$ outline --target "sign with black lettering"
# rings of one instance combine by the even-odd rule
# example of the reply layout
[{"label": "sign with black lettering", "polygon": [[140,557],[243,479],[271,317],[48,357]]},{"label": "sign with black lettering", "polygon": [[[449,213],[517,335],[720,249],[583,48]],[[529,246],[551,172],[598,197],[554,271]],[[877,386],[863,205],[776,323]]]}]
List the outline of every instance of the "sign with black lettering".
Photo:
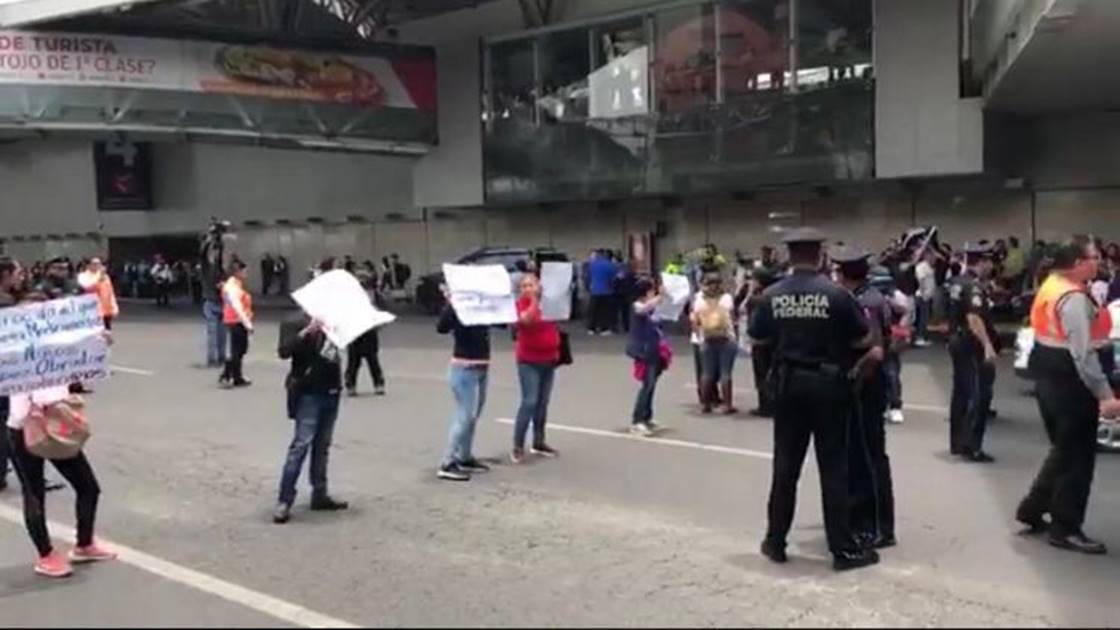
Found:
[{"label": "sign with black lettering", "polygon": [[135,143],[123,141],[112,141],[108,142],[95,142],[94,147],[94,155],[98,208],[102,211],[141,210],[150,210],[154,208],[151,174],[151,149],[149,143]]}]

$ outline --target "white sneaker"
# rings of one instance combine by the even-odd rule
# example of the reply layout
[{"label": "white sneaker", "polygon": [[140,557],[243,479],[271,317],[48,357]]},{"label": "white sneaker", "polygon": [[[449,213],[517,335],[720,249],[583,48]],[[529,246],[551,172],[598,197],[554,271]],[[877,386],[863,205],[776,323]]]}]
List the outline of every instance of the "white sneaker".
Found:
[{"label": "white sneaker", "polygon": [[892,424],[900,424],[904,423],[904,417],[903,413],[901,409],[893,409],[888,412],[887,417],[888,421]]},{"label": "white sneaker", "polygon": [[643,423],[632,424],[630,428],[630,433],[644,437],[650,437],[654,435],[654,430],[650,425]]},{"label": "white sneaker", "polygon": [[613,332],[609,330],[604,330],[606,331],[602,331],[601,336],[607,337],[612,336],[613,336]]},{"label": "white sneaker", "polygon": [[926,348],[931,346],[931,342],[923,338],[915,339],[914,346],[920,348]]}]

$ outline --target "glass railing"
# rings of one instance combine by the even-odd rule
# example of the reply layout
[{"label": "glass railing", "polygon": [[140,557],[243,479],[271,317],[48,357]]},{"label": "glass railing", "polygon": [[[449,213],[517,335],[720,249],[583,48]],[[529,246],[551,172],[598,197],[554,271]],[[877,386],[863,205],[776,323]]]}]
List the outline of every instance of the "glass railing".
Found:
[{"label": "glass railing", "polygon": [[874,81],[870,77],[813,84],[796,93],[762,90],[741,94],[729,94],[724,103],[680,108],[675,112],[628,116],[606,119],[560,120],[527,107],[510,108],[484,126],[486,194],[489,202],[512,203],[643,195],[672,195],[744,190],[771,185],[863,180],[873,177]]}]

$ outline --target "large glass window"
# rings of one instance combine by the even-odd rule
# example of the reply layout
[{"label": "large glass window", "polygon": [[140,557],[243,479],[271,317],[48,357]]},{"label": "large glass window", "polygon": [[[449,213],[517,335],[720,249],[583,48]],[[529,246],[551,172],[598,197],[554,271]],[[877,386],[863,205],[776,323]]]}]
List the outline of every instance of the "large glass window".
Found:
[{"label": "large glass window", "polygon": [[742,190],[761,185],[864,179],[872,176],[873,78],[871,63],[871,0],[706,0],[566,29],[552,29],[490,44],[487,50],[485,165],[487,199],[494,202],[524,202]]},{"label": "large glass window", "polygon": [[537,105],[547,120],[561,121],[568,120],[585,120],[588,116],[589,99],[588,90],[588,80],[591,68],[591,46],[589,31],[585,29],[576,29],[543,35],[538,41],[540,77],[540,97]]},{"label": "large glass window", "polygon": [[657,110],[663,113],[679,113],[706,106],[717,101],[716,25],[714,4],[704,4],[657,12],[654,17],[656,32],[655,91],[658,105]]}]

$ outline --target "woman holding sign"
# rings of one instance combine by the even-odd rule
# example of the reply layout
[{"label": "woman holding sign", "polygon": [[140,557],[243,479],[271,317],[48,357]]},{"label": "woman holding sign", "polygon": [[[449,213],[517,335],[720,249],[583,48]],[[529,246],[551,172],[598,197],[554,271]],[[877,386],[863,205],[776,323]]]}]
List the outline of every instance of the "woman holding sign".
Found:
[{"label": "woman holding sign", "polygon": [[518,465],[525,460],[524,443],[530,424],[533,428],[533,444],[530,450],[533,454],[552,459],[559,454],[545,443],[545,427],[555,372],[560,359],[561,339],[557,323],[544,320],[541,308],[542,291],[539,279],[534,274],[525,274],[520,281],[520,295],[516,304],[517,313],[515,350],[521,394],[521,402],[517,413],[511,462]]}]

